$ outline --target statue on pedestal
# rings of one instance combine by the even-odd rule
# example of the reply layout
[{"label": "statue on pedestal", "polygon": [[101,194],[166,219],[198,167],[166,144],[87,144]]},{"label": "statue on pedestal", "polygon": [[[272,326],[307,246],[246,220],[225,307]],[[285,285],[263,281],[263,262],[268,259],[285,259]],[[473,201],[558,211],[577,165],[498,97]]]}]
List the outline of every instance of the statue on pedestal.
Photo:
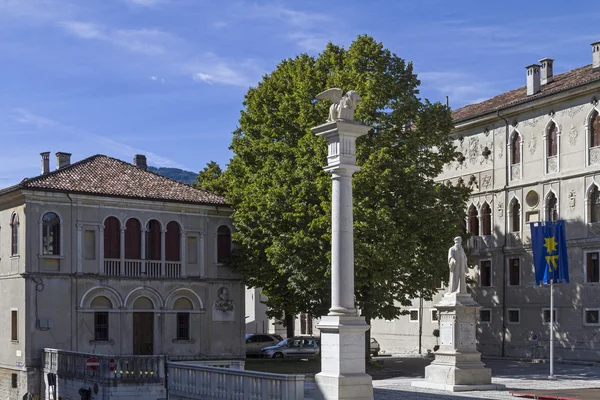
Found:
[{"label": "statue on pedestal", "polygon": [[327,122],[333,122],[339,119],[349,120],[353,120],[353,115],[357,105],[362,99],[356,91],[350,89],[344,96],[342,89],[336,88],[332,88],[318,94],[315,98],[322,100],[329,100],[333,103],[330,107],[329,114]]},{"label": "statue on pedestal", "polygon": [[462,245],[462,237],[457,237],[454,239],[455,245],[450,248],[448,254],[448,261],[450,273],[449,282],[449,286],[447,294],[458,293],[463,294],[467,294],[466,287],[467,257]]}]

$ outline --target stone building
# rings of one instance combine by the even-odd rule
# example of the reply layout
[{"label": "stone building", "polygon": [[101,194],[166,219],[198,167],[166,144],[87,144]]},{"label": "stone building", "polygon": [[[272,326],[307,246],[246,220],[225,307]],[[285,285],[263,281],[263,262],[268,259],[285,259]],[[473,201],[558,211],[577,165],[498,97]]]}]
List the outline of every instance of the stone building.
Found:
[{"label": "stone building", "polygon": [[244,287],[242,278],[221,264],[231,251],[231,211],[222,197],[169,179],[147,171],[145,156],[136,155],[134,165],[104,155],[97,155],[71,164],[69,153],[57,153],[57,169],[50,172],[50,153],[42,153],[42,174],[0,191],[0,321],[0,398],[21,399],[25,393],[39,394],[42,382],[41,369],[43,348],[51,348],[98,354],[121,355],[163,354],[172,359],[200,359],[244,356]]},{"label": "stone building", "polygon": [[[455,129],[451,136],[461,156],[458,161],[446,166],[439,179],[449,185],[468,185],[473,191],[465,210],[467,232],[471,235],[466,246],[470,251],[472,268],[469,274],[469,289],[481,306],[478,331],[479,350],[485,355],[533,358],[547,358],[550,332],[549,287],[535,286],[529,222],[563,219],[566,223],[571,284],[555,285],[555,357],[565,359],[600,360],[600,353],[596,339],[600,331],[600,49],[599,42],[591,45],[592,64],[557,75],[553,74],[553,60],[548,58],[526,67],[526,85],[477,104],[468,105],[454,111]],[[441,296],[442,290],[433,302],[414,300],[408,314],[395,321],[373,321],[372,332],[387,352],[416,352],[421,336],[423,353],[434,347],[437,339],[431,334],[438,325],[436,311],[432,306]]]}]

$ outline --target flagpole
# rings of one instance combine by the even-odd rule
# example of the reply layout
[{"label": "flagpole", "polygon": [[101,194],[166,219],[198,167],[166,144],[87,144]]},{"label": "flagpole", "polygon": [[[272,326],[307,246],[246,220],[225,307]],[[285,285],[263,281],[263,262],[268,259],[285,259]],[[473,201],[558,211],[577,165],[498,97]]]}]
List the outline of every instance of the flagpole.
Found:
[{"label": "flagpole", "polygon": [[554,311],[554,307],[553,284],[553,279],[550,279],[550,373],[549,378],[554,380],[554,344],[553,346],[554,338],[554,317],[553,319]]}]

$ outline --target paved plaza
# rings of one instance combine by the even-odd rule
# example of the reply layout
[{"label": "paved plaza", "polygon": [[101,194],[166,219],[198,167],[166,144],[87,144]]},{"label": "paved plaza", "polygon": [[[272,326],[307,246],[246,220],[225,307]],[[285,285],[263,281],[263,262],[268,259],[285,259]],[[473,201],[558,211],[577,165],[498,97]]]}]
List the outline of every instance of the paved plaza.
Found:
[{"label": "paved plaza", "polygon": [[[529,392],[533,390],[589,389],[579,391],[576,396],[569,397],[583,400],[600,399],[600,367],[594,366],[555,364],[555,380],[548,380],[549,364],[535,364],[524,362],[500,360],[484,360],[487,367],[492,369],[493,382],[505,385],[507,389],[499,391],[480,391],[453,393],[430,390],[412,387],[410,383],[417,379],[424,379],[424,368],[431,360],[398,358],[394,357],[383,361],[384,368],[392,368],[399,371],[404,376],[395,378],[378,380],[373,380],[374,392],[374,398],[379,400],[398,399],[412,400],[433,399],[447,400],[467,398],[494,399],[517,399],[508,392]],[[314,383],[310,382],[306,384],[306,399],[314,399]]]}]

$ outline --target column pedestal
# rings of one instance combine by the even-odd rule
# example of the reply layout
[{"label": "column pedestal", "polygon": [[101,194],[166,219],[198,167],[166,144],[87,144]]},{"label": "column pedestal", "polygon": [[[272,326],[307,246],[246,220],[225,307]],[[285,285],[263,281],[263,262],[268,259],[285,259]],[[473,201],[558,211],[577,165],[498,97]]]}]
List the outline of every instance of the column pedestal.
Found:
[{"label": "column pedestal", "polygon": [[470,294],[453,293],[446,294],[436,306],[440,322],[440,348],[435,354],[435,360],[425,368],[425,380],[412,382],[412,386],[453,392],[479,390],[495,390],[504,388],[504,385],[492,384],[490,369],[485,367],[481,360],[481,355],[476,347],[476,330],[477,314],[481,306],[475,302]]},{"label": "column pedestal", "polygon": [[328,400],[339,399],[373,399],[372,377],[365,373],[365,333],[369,327],[362,316],[333,316],[329,315],[323,317],[317,326],[321,333],[321,372],[315,376],[316,389],[319,398]]}]

